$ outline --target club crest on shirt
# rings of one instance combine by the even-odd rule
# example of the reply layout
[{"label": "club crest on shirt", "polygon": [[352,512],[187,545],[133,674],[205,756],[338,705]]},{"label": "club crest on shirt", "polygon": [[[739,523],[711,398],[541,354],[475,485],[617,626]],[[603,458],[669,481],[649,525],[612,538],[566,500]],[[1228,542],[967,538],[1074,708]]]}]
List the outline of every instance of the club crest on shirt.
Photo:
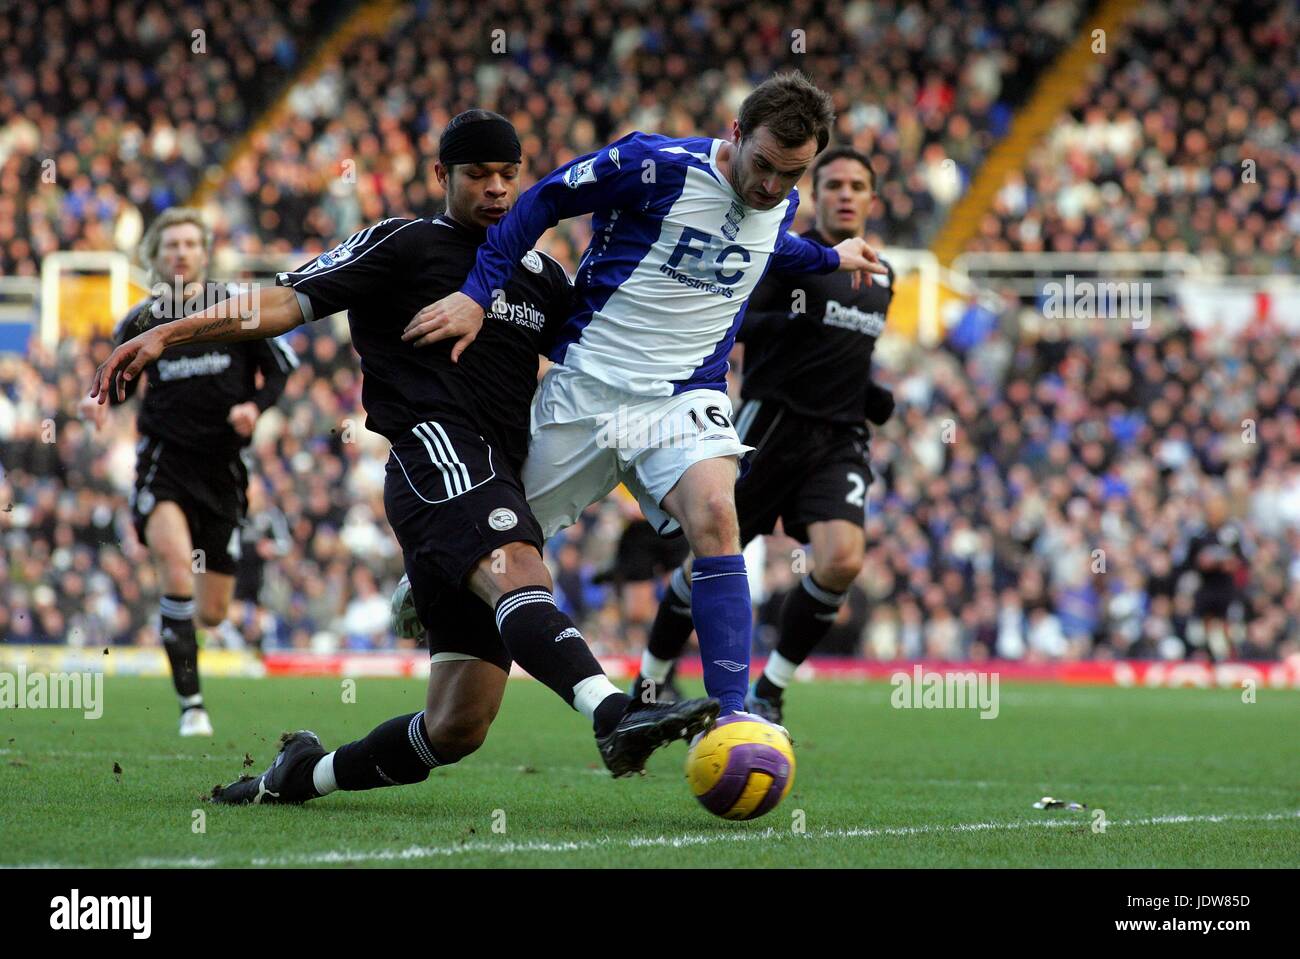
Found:
[{"label": "club crest on shirt", "polygon": [[517,525],[518,519],[515,512],[506,508],[497,508],[490,513],[488,519],[488,523],[494,530],[501,531],[512,529]]},{"label": "club crest on shirt", "polygon": [[593,157],[569,168],[564,175],[564,181],[568,187],[575,188],[584,183],[595,182],[597,178],[594,169],[596,158]]},{"label": "club crest on shirt", "polygon": [[740,221],[744,218],[745,214],[744,210],[738,202],[733,201],[727,214],[721,230],[723,236],[730,240],[734,241],[738,236],[740,225]]},{"label": "club crest on shirt", "polygon": [[543,267],[543,263],[539,254],[534,250],[529,250],[521,259],[522,265],[531,272],[538,274],[542,273]]}]

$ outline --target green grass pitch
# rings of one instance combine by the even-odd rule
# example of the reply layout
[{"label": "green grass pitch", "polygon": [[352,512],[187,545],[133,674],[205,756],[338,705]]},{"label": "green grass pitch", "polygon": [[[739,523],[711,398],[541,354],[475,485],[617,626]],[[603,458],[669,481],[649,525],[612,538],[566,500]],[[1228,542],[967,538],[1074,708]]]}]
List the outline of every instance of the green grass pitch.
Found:
[{"label": "green grass pitch", "polygon": [[[212,740],[179,739],[174,698],[167,680],[105,677],[103,718],[91,721],[72,711],[0,710],[0,865],[121,866],[718,867],[867,866],[1300,867],[1300,693],[1261,689],[1248,705],[1239,690],[1159,690],[1003,684],[999,717],[983,721],[975,711],[892,709],[888,683],[798,683],[787,698],[787,721],[796,740],[797,778],[792,794],[771,814],[748,824],[714,819],[691,798],[681,773],[686,746],[677,743],[653,757],[646,777],[614,781],[605,773],[585,723],[538,683],[512,682],[488,743],[477,754],[417,786],[333,795],[300,807],[213,807],[200,800],[214,785],[239,775],[247,752],[255,774],[269,763],[282,730],[313,728],[330,748],[362,735],[385,718],[421,708],[424,684],[408,679],[357,680],[354,703],[345,703],[339,679],[207,680],[204,689],[218,735]],[[1045,795],[1087,803],[1087,811],[1039,811],[1031,803]]]}]

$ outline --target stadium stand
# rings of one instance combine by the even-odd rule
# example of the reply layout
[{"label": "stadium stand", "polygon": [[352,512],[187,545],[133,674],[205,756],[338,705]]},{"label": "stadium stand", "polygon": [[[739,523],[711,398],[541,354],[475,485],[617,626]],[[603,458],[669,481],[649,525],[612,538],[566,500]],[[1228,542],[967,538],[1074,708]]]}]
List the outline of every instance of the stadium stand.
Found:
[{"label": "stadium stand", "polygon": [[1300,256],[1300,150],[1300,71],[1294,53],[1300,43],[1300,12],[1294,3],[1144,4],[1111,41],[1088,82],[1076,87],[1069,108],[1058,117],[1043,145],[1006,178],[968,251],[1179,251],[1224,258],[1230,273],[1253,275],[1292,273]]},{"label": "stadium stand", "polygon": [[[399,12],[383,37],[359,36],[332,68],[291,93],[287,121],[257,138],[218,191],[218,235],[240,250],[317,249],[375,219],[400,213],[429,214],[441,209],[442,196],[433,173],[438,132],[451,116],[473,105],[506,114],[521,132],[526,162],[538,175],[637,128],[673,135],[728,135],[735,109],[753,84],[774,70],[799,67],[824,80],[835,95],[840,118],[836,136],[871,155],[882,181],[883,213],[870,228],[894,246],[923,246],[1024,95],[1033,76],[1060,50],[1077,24],[1082,4],[1058,0],[1046,4],[977,2],[961,12],[932,3],[829,3],[813,0],[775,6],[732,1],[703,5],[680,0],[625,11],[578,3],[455,0],[446,4],[417,3]],[[572,267],[588,239],[580,228],[562,228],[549,252]],[[483,59],[494,30],[504,31],[501,56]],[[831,6],[840,7],[845,30],[832,30]]]},{"label": "stadium stand", "polygon": [[303,39],[318,36],[341,4],[333,0],[303,0],[271,5],[229,0],[213,0],[174,7],[149,0],[72,0],[65,4],[4,4],[0,11],[0,46],[4,80],[0,87],[0,275],[36,275],[42,256],[56,250],[87,249],[133,251],[146,225],[159,211],[188,199],[210,167],[221,162],[231,142],[291,78],[303,55]]},{"label": "stadium stand", "polygon": [[[468,105],[501,110],[519,126],[531,168],[540,173],[632,128],[724,135],[739,98],[770,70],[797,65],[836,91],[839,139],[867,151],[878,169],[883,210],[869,228],[883,246],[926,246],[1045,68],[1073,40],[1090,9],[1086,3],[975,2],[958,11],[918,2],[835,4],[806,0],[783,6],[667,0],[632,14],[598,4],[458,0],[397,9],[381,33],[358,36],[307,83],[288,85],[345,5],[308,0],[272,7],[212,0],[169,18],[161,4],[74,0],[62,9],[11,6],[0,19],[0,275],[36,275],[43,255],[60,249],[130,249],[153,214],[192,195],[211,166],[226,164],[207,195],[221,245],[245,254],[315,252],[382,215],[437,213],[443,203],[432,172],[441,124]],[[1173,325],[1140,336],[1110,328],[1056,329],[1009,297],[982,308],[976,330],[958,323],[935,350],[882,351],[900,408],[875,438],[869,561],[824,652],[880,659],[1280,658],[1300,652],[1300,371],[1295,349],[1265,329],[1226,347]],[[1297,272],[1300,250],[1300,105],[1293,3],[1269,5],[1251,30],[1232,25],[1231,10],[1176,1],[1144,5],[1050,133],[1049,149],[1009,176],[969,248],[976,251],[1183,250],[1221,254],[1238,273]],[[157,582],[125,518],[135,436],[130,417],[118,412],[105,435],[91,437],[74,411],[108,343],[67,341],[0,356],[0,596],[0,636],[12,643],[156,645]],[[386,442],[362,429],[356,356],[322,323],[290,336],[303,363],[254,438],[255,498],[282,517],[288,540],[267,546],[258,605],[243,604],[240,628],[250,644],[304,650],[393,648],[386,603],[401,566],[380,498]],[[607,575],[634,507],[613,496],[550,544],[561,597],[599,653],[625,653],[636,635]],[[1227,636],[1204,631],[1191,546],[1205,530],[1230,527],[1249,563],[1233,583]],[[769,624],[791,579],[788,539],[765,544],[759,618]],[[175,56],[215,14],[241,28],[209,40],[209,57]],[[228,148],[283,88],[287,120]],[[587,239],[581,223],[551,236],[550,251],[571,268]],[[480,49],[501,25],[510,52],[486,64]],[[791,50],[790,25],[807,26],[806,55]],[[1241,182],[1241,160],[1257,160],[1258,183]],[[42,159],[54,158],[55,183],[41,181]]]}]

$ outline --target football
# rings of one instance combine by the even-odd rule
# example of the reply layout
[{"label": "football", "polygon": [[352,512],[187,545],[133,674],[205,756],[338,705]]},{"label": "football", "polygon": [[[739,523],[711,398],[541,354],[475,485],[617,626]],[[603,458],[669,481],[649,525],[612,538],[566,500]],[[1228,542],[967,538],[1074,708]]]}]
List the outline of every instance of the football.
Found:
[{"label": "football", "polygon": [[409,639],[421,639],[424,635],[425,629],[418,616],[415,606],[413,595],[408,577],[403,574],[390,600],[390,610],[392,627],[396,636]]},{"label": "football", "polygon": [[782,728],[752,715],[737,713],[719,720],[715,726],[692,744],[686,761],[686,777],[693,794],[704,807],[716,815],[729,820],[748,820],[760,817],[771,811],[790,792],[795,776],[795,759],[792,743]]}]

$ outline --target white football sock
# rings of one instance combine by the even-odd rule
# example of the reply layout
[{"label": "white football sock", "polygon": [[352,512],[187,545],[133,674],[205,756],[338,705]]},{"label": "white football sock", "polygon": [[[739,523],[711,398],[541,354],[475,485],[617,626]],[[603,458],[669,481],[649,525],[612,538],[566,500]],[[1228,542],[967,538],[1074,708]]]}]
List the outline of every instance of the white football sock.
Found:
[{"label": "white football sock", "polygon": [[774,650],[770,655],[764,669],[764,676],[774,685],[782,689],[786,688],[793,679],[799,665],[790,661]]},{"label": "white football sock", "polygon": [[652,655],[648,649],[643,651],[640,670],[642,676],[657,684],[663,684],[667,678],[674,661],[661,659]]},{"label": "white football sock", "polygon": [[243,649],[247,645],[239,629],[228,617],[211,630],[227,649]]},{"label": "white football sock", "polygon": [[582,680],[574,686],[574,708],[584,715],[589,721],[593,722],[596,709],[608,696],[620,693],[604,673],[599,673]]},{"label": "white football sock", "polygon": [[685,612],[689,612],[691,607],[691,587],[689,579],[683,568],[679,566],[672,574],[669,581],[669,589],[673,596],[677,599],[679,606],[683,607]]},{"label": "white football sock", "polygon": [[338,789],[333,766],[335,752],[330,752],[320,759],[315,766],[312,773],[313,786],[319,795],[324,796]]}]

